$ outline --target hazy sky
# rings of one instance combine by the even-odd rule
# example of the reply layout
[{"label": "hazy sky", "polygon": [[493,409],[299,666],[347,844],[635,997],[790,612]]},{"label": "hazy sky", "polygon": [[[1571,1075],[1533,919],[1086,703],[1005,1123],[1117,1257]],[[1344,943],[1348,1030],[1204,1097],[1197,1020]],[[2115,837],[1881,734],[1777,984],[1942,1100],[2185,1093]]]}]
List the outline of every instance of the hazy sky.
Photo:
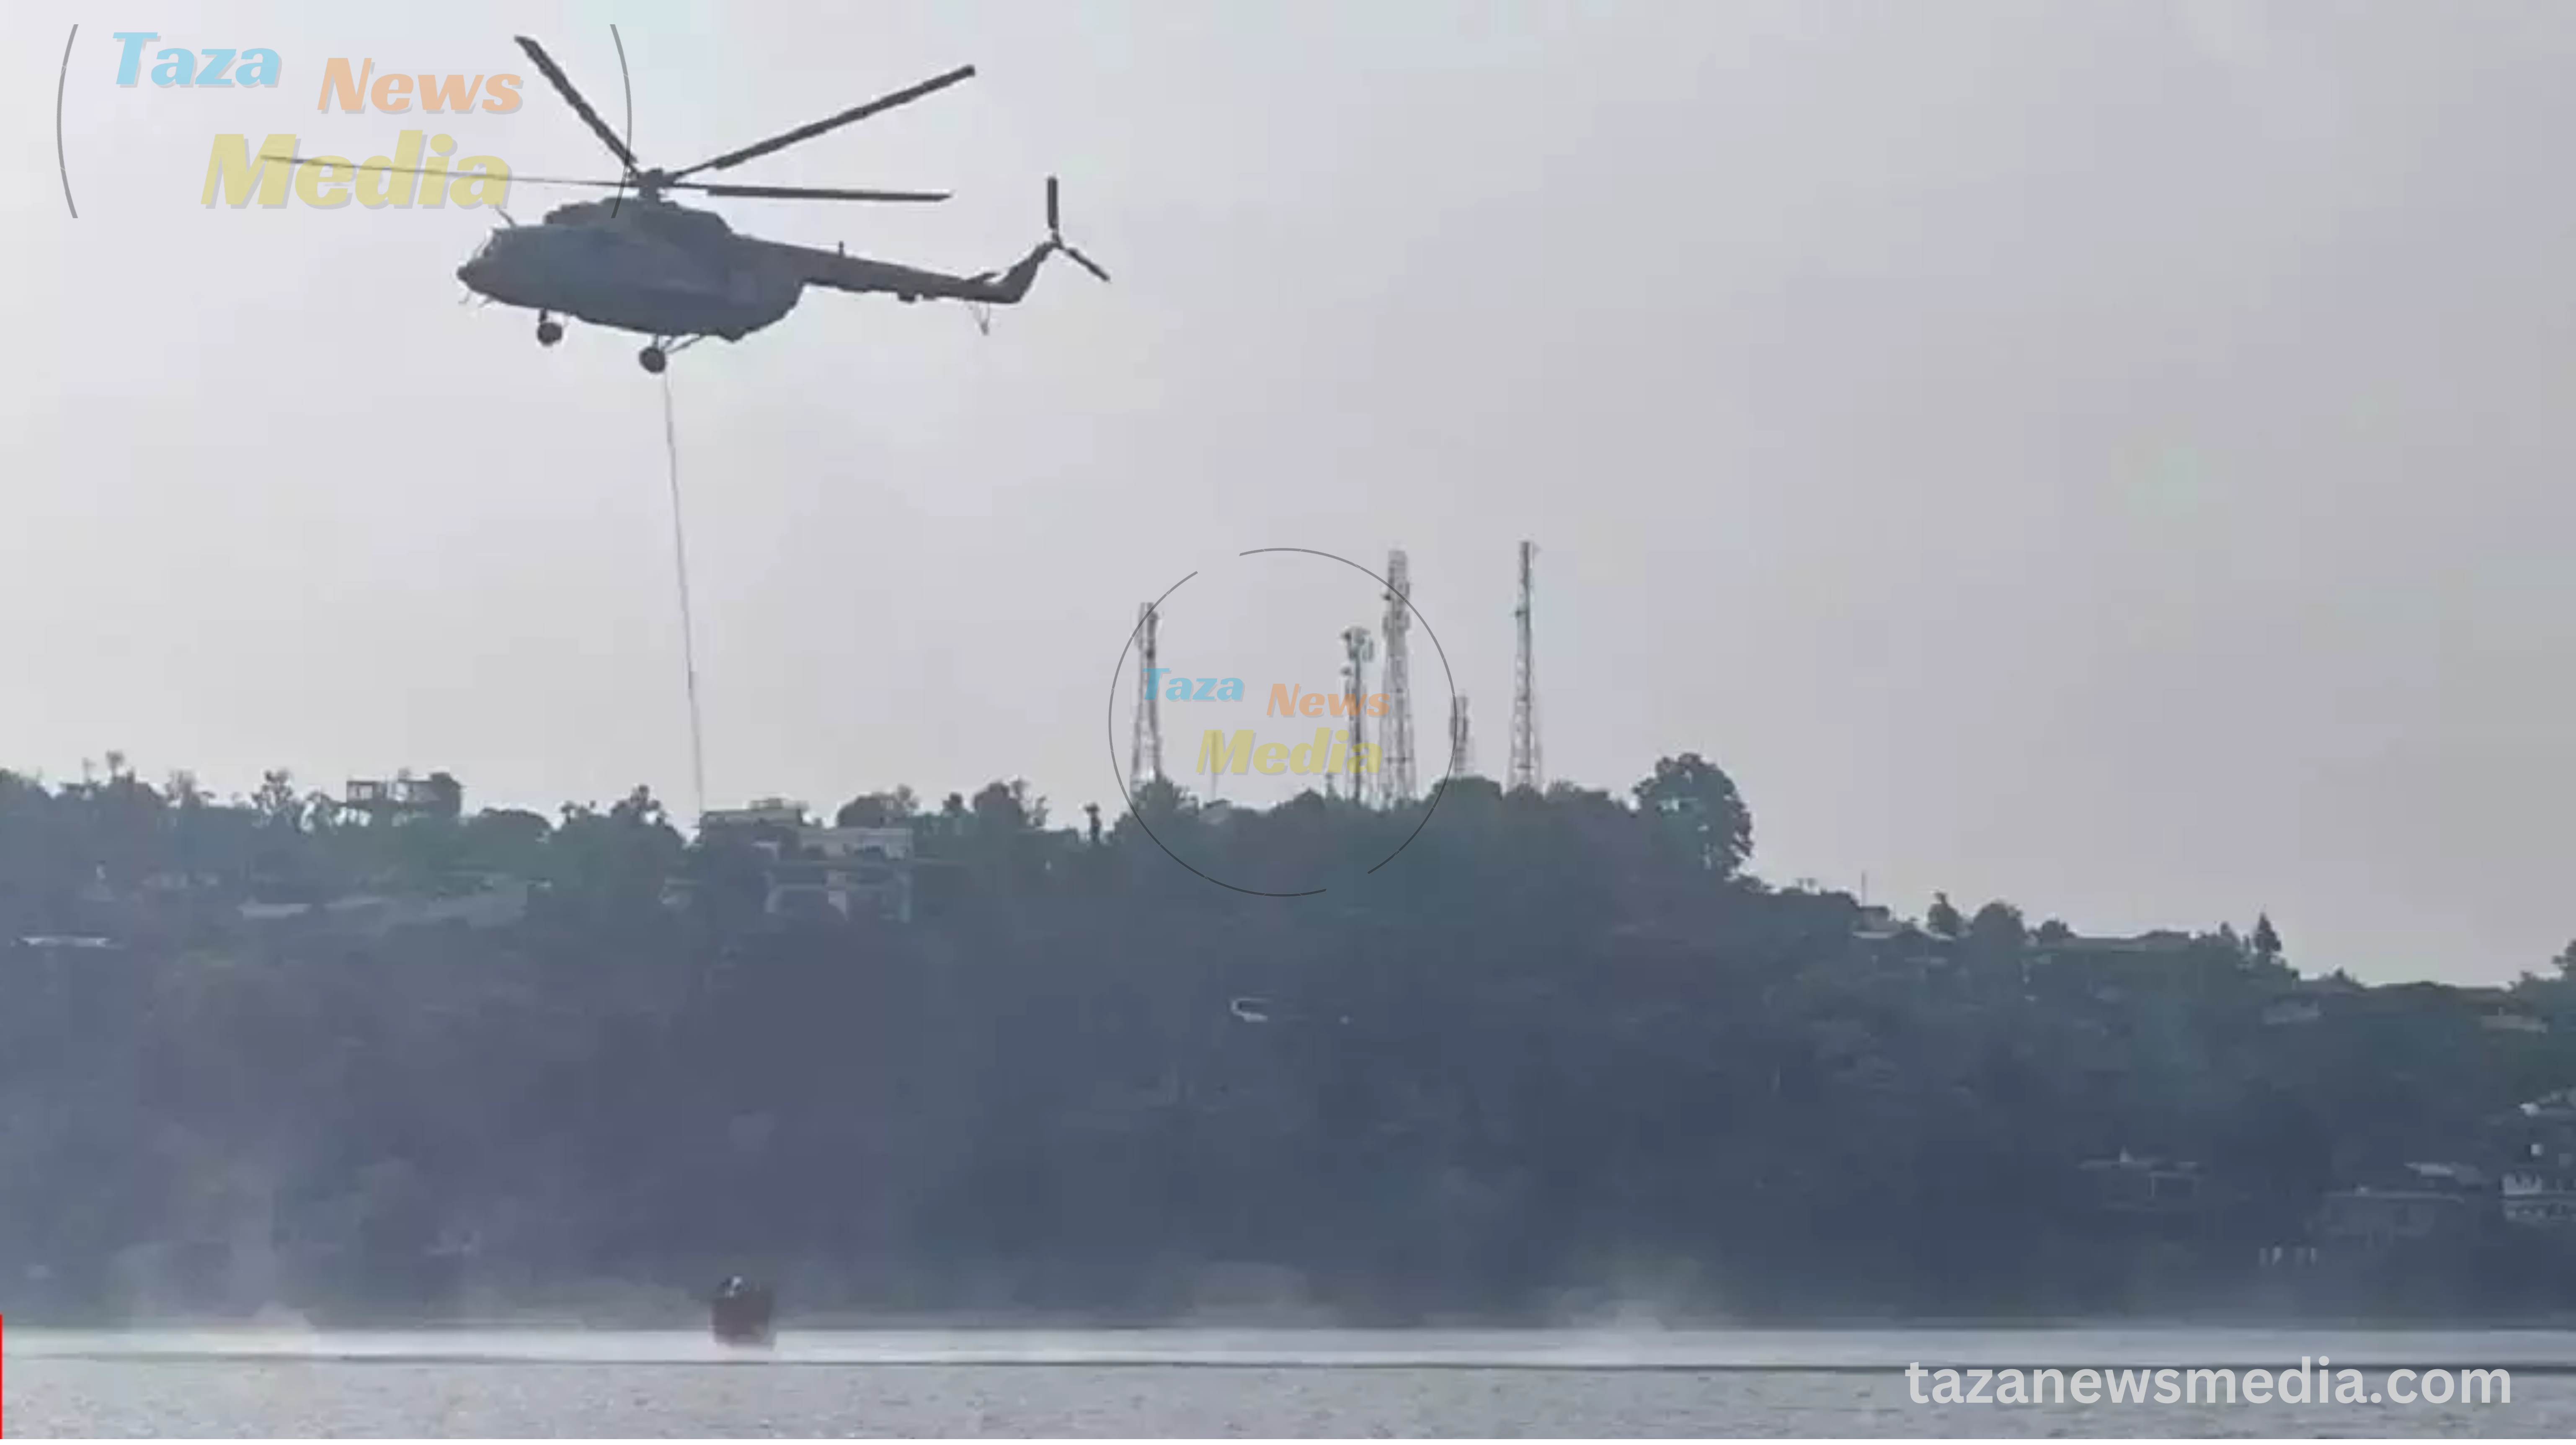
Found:
[{"label": "hazy sky", "polygon": [[[484,804],[608,797],[645,780],[685,812],[690,787],[657,390],[627,336],[581,326],[549,353],[524,312],[460,308],[453,270],[493,223],[488,212],[201,208],[211,137],[295,129],[307,154],[389,152],[397,118],[314,113],[325,59],[528,76],[520,111],[457,121],[459,144],[530,173],[606,175],[607,157],[507,42],[526,29],[617,118],[616,21],[633,67],[635,148],[685,165],[966,61],[984,73],[953,92],[735,172],[768,183],[956,187],[937,209],[721,202],[741,229],[968,271],[1007,263],[1038,237],[1041,176],[1064,175],[1068,230],[1118,281],[1056,269],[984,339],[961,310],[817,293],[774,330],[674,359],[714,803],[779,792],[824,804],[902,780],[933,796],[1019,773],[1064,814],[1115,796],[1103,702],[1138,601],[1249,546],[1323,547],[1374,564],[1400,545],[1474,713],[1483,772],[1506,759],[1515,541],[1541,543],[1536,632],[1549,774],[1622,791],[1662,753],[1699,749],[1730,770],[1757,812],[1757,864],[1918,909],[1935,887],[2108,931],[2275,917],[2298,964],[2384,978],[2507,979],[2576,934],[2576,778],[2567,743],[2576,441],[2576,188],[2566,177],[2576,10],[2565,5],[1507,0],[477,6],[223,5],[99,10],[20,0],[0,15],[19,78],[7,113],[10,385],[0,391],[0,762],[65,776],[111,747],[231,791],[284,764],[308,782],[446,767]],[[1175,617],[1165,644],[1188,671],[1247,672],[1296,647],[1330,677],[1336,620],[1246,608]],[[276,91],[117,89],[114,29],[281,52]],[[52,166],[55,70],[78,19],[63,125],[77,221]],[[1436,671],[1416,726],[1440,734]],[[521,221],[565,195],[520,190]]]}]

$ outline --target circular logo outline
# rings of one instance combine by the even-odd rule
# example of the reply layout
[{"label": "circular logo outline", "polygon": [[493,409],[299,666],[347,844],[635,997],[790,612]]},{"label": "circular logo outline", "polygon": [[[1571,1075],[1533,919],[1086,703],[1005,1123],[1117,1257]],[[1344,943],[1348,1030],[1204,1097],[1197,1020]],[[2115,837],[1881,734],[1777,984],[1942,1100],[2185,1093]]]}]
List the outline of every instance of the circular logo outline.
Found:
[{"label": "circular logo outline", "polygon": [[[1113,671],[1107,711],[1108,749],[1113,771],[1129,814],[1166,855],[1195,876],[1220,887],[1255,896],[1283,898],[1314,896],[1329,891],[1329,886],[1291,892],[1278,892],[1246,888],[1206,874],[1177,855],[1146,823],[1118,762],[1117,716],[1119,695],[1129,679],[1128,656],[1136,644],[1140,628],[1131,628]],[[1397,594],[1390,581],[1358,563],[1330,552],[1304,547],[1270,547],[1240,551],[1238,558],[1277,553],[1301,553],[1339,562],[1378,583],[1383,595],[1396,595],[1413,621],[1420,623],[1440,659],[1454,712],[1456,697],[1454,671],[1434,630],[1407,594]],[[1416,826],[1393,851],[1363,872],[1372,875],[1408,848],[1436,812],[1449,784],[1456,779],[1460,756],[1451,738],[1447,767],[1430,792],[1427,806]],[[1195,569],[1170,586],[1150,606],[1157,617],[1168,598],[1199,573]]]}]

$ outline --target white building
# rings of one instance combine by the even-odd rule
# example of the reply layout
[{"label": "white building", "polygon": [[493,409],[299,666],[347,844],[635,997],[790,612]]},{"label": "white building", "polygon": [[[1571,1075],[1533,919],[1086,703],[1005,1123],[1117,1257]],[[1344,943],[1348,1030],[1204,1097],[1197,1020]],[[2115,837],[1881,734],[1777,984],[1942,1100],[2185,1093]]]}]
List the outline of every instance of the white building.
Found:
[{"label": "white building", "polygon": [[739,810],[712,810],[701,817],[701,830],[742,829],[751,833],[750,841],[767,855],[765,912],[776,917],[807,912],[820,905],[847,919],[873,915],[909,923],[913,916],[914,832],[908,827],[846,828],[813,824],[803,802],[768,797]]}]

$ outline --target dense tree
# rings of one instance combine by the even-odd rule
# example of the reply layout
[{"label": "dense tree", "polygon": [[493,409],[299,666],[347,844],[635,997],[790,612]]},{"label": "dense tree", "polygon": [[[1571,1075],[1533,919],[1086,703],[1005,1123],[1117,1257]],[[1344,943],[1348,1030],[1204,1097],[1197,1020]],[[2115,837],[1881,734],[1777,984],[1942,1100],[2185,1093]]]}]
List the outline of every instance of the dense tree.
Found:
[{"label": "dense tree", "polygon": [[917,796],[909,786],[899,786],[889,791],[862,794],[842,806],[835,815],[835,822],[842,827],[867,828],[899,826],[911,820],[919,811]]},{"label": "dense tree", "polygon": [[2023,917],[2018,907],[2001,900],[1993,900],[1982,906],[1966,925],[1966,937],[1972,947],[1982,954],[1997,957],[2018,956],[2030,941]]},{"label": "dense tree", "polygon": [[2250,946],[2257,959],[2268,962],[2278,959],[2282,952],[2282,942],[2272,922],[2266,913],[2259,915],[2250,939]]},{"label": "dense tree", "polygon": [[1752,817],[1729,776],[1696,753],[1684,753],[1680,757],[1659,759],[1651,775],[1632,790],[1642,811],[1663,823],[1666,834],[1699,866],[1723,877],[1732,875],[1750,858],[1753,848]]}]

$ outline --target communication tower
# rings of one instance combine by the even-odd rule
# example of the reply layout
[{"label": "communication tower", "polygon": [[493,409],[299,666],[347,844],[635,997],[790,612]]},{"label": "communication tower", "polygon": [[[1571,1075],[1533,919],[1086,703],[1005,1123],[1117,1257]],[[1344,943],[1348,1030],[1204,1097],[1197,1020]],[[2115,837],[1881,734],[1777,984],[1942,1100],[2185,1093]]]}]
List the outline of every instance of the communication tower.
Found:
[{"label": "communication tower", "polygon": [[1543,778],[1535,691],[1532,625],[1533,568],[1536,544],[1525,540],[1519,546],[1519,599],[1515,611],[1517,638],[1509,789],[1543,789]]},{"label": "communication tower", "polygon": [[1470,729],[1467,696],[1455,695],[1452,700],[1448,728],[1451,772],[1457,777],[1474,776],[1472,740]]},{"label": "communication tower", "polygon": [[1365,781],[1361,764],[1364,739],[1365,665],[1375,657],[1375,647],[1370,632],[1355,625],[1345,629],[1342,636],[1346,657],[1344,676],[1349,718],[1348,766],[1350,771],[1348,797],[1355,802],[1366,802]]},{"label": "communication tower", "polygon": [[1388,558],[1386,608],[1381,630],[1386,643],[1382,682],[1390,706],[1383,732],[1383,764],[1382,799],[1390,806],[1411,802],[1417,796],[1407,642],[1410,622],[1408,557],[1402,550],[1392,550]]},{"label": "communication tower", "polygon": [[1152,602],[1140,604],[1137,631],[1139,646],[1138,694],[1134,716],[1129,778],[1131,788],[1140,788],[1148,781],[1163,778],[1163,749],[1159,718],[1159,694],[1154,682],[1157,666],[1157,616]]}]

